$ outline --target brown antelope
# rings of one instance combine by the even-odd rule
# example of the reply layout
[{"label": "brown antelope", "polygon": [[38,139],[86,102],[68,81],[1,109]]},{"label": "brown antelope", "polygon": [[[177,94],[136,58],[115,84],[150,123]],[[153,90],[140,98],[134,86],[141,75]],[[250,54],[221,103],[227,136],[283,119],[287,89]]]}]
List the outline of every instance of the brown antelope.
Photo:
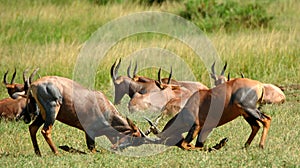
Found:
[{"label": "brown antelope", "polygon": [[0,100],[0,119],[11,120],[15,120],[21,113],[26,106],[26,98],[21,97],[19,98],[14,99],[12,98],[7,98]]},{"label": "brown antelope", "polygon": [[225,64],[220,74],[221,75],[217,75],[215,72],[215,61],[212,65],[211,69],[212,71],[211,75],[210,73],[212,79],[214,79],[214,82],[215,86],[216,86],[220,84],[225,83],[227,80],[228,79],[224,76],[226,68],[227,68],[227,61]]},{"label": "brown antelope", "polygon": [[[245,147],[248,147],[257,133],[260,127],[259,123],[263,124],[263,130],[259,146],[264,149],[267,134],[270,127],[271,119],[272,118],[262,113],[258,110],[257,105],[262,100],[264,91],[263,84],[257,81],[245,78],[237,78],[219,85],[209,90],[200,90],[192,95],[187,102],[182,110],[167,123],[161,132],[151,125],[152,131],[160,138],[154,142],[169,145],[175,145],[187,150],[192,149],[202,149],[205,141],[210,133],[214,128],[225,124],[233,120],[239,116],[243,116],[251,127],[252,131],[248,139],[245,144]],[[196,146],[189,143],[197,136]],[[217,149],[221,147],[227,140],[223,139]],[[119,144],[123,148],[128,146],[131,144]],[[188,132],[184,139],[182,135],[185,132]]]},{"label": "brown antelope", "polygon": [[[133,98],[136,93],[143,94],[151,92],[160,91],[160,90],[155,83],[155,80],[147,77],[139,76],[136,74],[137,68],[137,63],[136,65],[133,72],[133,76],[130,75],[131,62],[127,70],[127,76],[118,76],[118,70],[120,66],[121,60],[122,59],[120,59],[117,64],[117,61],[115,61],[110,70],[111,77],[113,81],[115,89],[114,104],[119,104],[121,100],[125,94],[129,95],[130,98]],[[171,84],[179,85],[184,87],[188,89],[192,92],[194,92],[198,90],[199,89],[208,89],[208,87],[199,82],[185,81],[178,81],[171,79]],[[168,82],[170,77],[168,78],[164,78],[162,79],[162,83],[166,83]]]},{"label": "brown antelope", "polygon": [[[95,145],[95,137],[105,135],[110,141],[110,142],[116,146],[119,142],[126,143],[130,142],[134,144],[140,141],[131,137],[141,137],[145,135],[135,126],[131,120],[123,118],[109,100],[105,96],[104,94],[99,91],[92,91],[85,88],[76,82],[66,78],[55,76],[47,76],[39,79],[32,83],[26,85],[30,86],[27,94],[30,101],[27,106],[35,107],[36,103],[40,111],[40,112],[36,119],[32,123],[29,127],[30,134],[35,153],[39,156],[42,156],[37,142],[36,135],[39,128],[44,124],[41,132],[53,153],[58,154],[58,151],[52,140],[51,135],[53,125],[56,119],[57,120],[68,125],[79,129],[85,132],[87,146],[90,151],[96,152]],[[29,123],[28,115],[33,111],[32,108],[28,108],[22,115],[24,115],[24,119],[27,118],[27,123]]]},{"label": "brown antelope", "polygon": [[138,77],[136,74],[136,66],[133,75],[134,73],[133,79],[130,75],[130,69],[131,65],[129,66],[127,70],[127,75],[129,76],[118,76],[118,70],[120,66],[121,62],[121,58],[118,63],[115,61],[110,70],[111,77],[113,81],[115,89],[114,104],[119,104],[124,95],[127,94],[131,98],[133,97],[136,92],[141,93],[141,94],[154,91],[159,91],[160,89],[155,85],[154,80],[144,77]]},{"label": "brown antelope", "polygon": [[24,89],[24,84],[22,84],[14,83],[15,78],[16,74],[16,68],[14,72],[10,83],[8,83],[6,78],[7,78],[8,71],[5,72],[3,79],[3,83],[7,89],[7,91],[10,97],[14,99],[18,98],[20,95],[24,95],[25,94]]},{"label": "brown antelope", "polygon": [[[285,102],[286,98],[286,97],[282,90],[278,87],[272,84],[268,84],[264,83],[263,86],[265,90],[263,100],[261,103],[262,104],[280,104]],[[225,82],[233,79],[230,79],[230,74],[228,74],[228,78],[225,77],[224,74],[225,71],[227,66],[227,61],[220,75],[219,76],[215,74],[214,66],[215,64],[214,62],[211,69],[212,69],[211,77],[214,79],[215,83],[216,86]],[[244,75],[241,73],[242,78],[244,78]]]},{"label": "brown antelope", "polygon": [[286,97],[282,90],[278,87],[272,84],[264,84],[266,83],[263,84],[265,91],[264,97],[262,103],[265,104],[281,104],[285,102],[286,98]]},{"label": "brown antelope", "polygon": [[[10,84],[9,85],[6,81],[6,78],[7,72],[5,73],[3,82],[6,86],[9,94],[11,97],[0,100],[0,118],[2,118],[6,120],[18,120],[22,111],[25,109],[26,105],[26,96],[24,91],[24,85],[22,84],[16,84],[14,83],[14,79],[16,74],[16,70],[13,75],[13,77]],[[33,76],[36,72],[35,70],[30,77],[30,79],[31,81]],[[23,74],[23,79],[25,79],[25,75],[26,71],[24,71]],[[20,93],[23,92],[24,92],[24,93]],[[33,117],[35,116],[30,116]]]},{"label": "brown antelope", "polygon": [[161,110],[166,104],[168,102],[172,99],[177,97],[182,99],[182,101],[185,101],[192,94],[191,91],[185,88],[178,85],[170,84],[170,81],[172,73],[170,73],[169,80],[166,84],[162,83],[161,78],[161,67],[158,72],[158,81],[155,81],[156,85],[161,89],[159,91],[146,93],[147,94],[142,94],[136,93],[133,98],[132,98],[128,104],[129,111],[131,112],[148,110],[153,111],[161,111]]}]

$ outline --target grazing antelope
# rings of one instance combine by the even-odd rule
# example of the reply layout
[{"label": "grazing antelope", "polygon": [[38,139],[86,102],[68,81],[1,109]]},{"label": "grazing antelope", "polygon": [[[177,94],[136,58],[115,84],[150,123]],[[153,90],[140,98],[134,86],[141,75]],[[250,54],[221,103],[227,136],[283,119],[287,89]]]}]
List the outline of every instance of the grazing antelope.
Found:
[{"label": "grazing antelope", "polygon": [[[160,91],[160,90],[155,83],[155,80],[150,78],[139,76],[136,74],[137,68],[137,64],[136,64],[133,72],[133,76],[130,75],[131,63],[130,64],[127,69],[127,76],[118,76],[118,70],[120,66],[121,62],[121,58],[118,63],[115,61],[110,70],[110,74],[114,84],[115,89],[114,104],[119,104],[121,100],[125,94],[129,95],[130,98],[133,98],[136,93],[143,94],[151,92]],[[185,81],[178,81],[171,79],[171,84],[178,85],[182,86],[188,89],[192,92],[194,92],[198,90],[199,89],[208,89],[208,87],[199,82]],[[166,83],[168,82],[170,77],[168,78],[164,78],[162,79],[162,83]]]},{"label": "grazing antelope", "polygon": [[[175,145],[184,149],[202,149],[205,141],[210,133],[214,128],[225,124],[233,120],[239,116],[243,116],[251,127],[252,131],[248,139],[245,144],[245,147],[248,147],[257,133],[260,127],[259,123],[263,124],[263,130],[259,146],[264,149],[267,134],[270,127],[271,119],[272,118],[262,113],[257,109],[257,104],[262,101],[264,89],[263,84],[257,81],[245,78],[237,78],[219,85],[209,90],[200,90],[192,95],[187,102],[182,110],[167,123],[161,132],[151,125],[152,130],[159,138],[154,142],[172,146]],[[217,149],[225,144],[228,139],[223,139],[220,143]],[[195,146],[189,143],[197,136],[197,141]],[[129,144],[120,144],[120,149],[131,145]],[[182,135],[185,132],[188,132],[184,139]]]},{"label": "grazing antelope", "polygon": [[3,83],[7,89],[7,91],[10,97],[14,99],[18,98],[20,96],[25,94],[24,89],[24,84],[22,84],[14,83],[15,78],[16,74],[16,68],[14,72],[10,83],[8,83],[6,78],[7,78],[8,71],[5,72],[3,79]]},{"label": "grazing antelope", "polygon": [[[39,79],[34,82],[27,84],[29,87],[28,94],[29,103],[27,106],[35,107],[37,105],[40,111],[39,114],[29,127],[30,134],[35,153],[39,156],[42,156],[37,142],[36,135],[39,128],[44,125],[41,132],[53,153],[58,154],[58,151],[52,140],[51,136],[53,124],[57,120],[68,125],[79,129],[85,132],[87,146],[90,151],[96,152],[95,145],[95,137],[101,136],[103,135],[107,137],[114,146],[120,142],[125,143],[129,142],[132,144],[139,143],[139,141],[131,137],[142,137],[144,135],[134,124],[128,117],[127,120],[123,118],[112,104],[105,96],[104,94],[99,91],[92,91],[85,88],[76,82],[66,78],[55,76],[47,76]],[[27,116],[33,111],[31,107],[23,111],[24,119],[27,118],[26,123],[30,122]]]},{"label": "grazing antelope", "polygon": [[161,111],[161,110],[171,99],[175,98],[179,98],[183,101],[187,100],[188,97],[192,94],[191,91],[185,88],[178,85],[170,84],[170,81],[172,73],[170,73],[169,80],[166,84],[162,83],[161,78],[161,67],[158,72],[158,81],[154,81],[160,90],[155,92],[150,92],[145,94],[141,94],[137,93],[133,97],[128,104],[129,111],[131,112],[148,110],[153,111]]},{"label": "grazing antelope", "polygon": [[[286,98],[286,97],[282,90],[278,87],[272,84],[268,84],[264,83],[263,86],[265,90],[263,100],[261,103],[262,104],[281,104],[285,102]],[[212,69],[211,77],[214,79],[215,83],[216,86],[230,80],[230,74],[228,74],[228,78],[225,77],[224,74],[225,71],[227,66],[227,61],[220,75],[219,76],[215,74],[214,66],[215,64],[214,62],[211,69]],[[244,75],[241,73],[242,78],[244,78]]]}]

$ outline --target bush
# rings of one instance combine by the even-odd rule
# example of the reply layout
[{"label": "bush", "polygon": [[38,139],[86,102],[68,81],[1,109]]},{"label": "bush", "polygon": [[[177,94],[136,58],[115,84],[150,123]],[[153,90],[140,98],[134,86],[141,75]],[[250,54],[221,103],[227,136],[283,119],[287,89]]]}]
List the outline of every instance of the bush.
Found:
[{"label": "bush", "polygon": [[268,16],[266,10],[261,5],[257,3],[243,4],[231,1],[221,2],[223,3],[217,3],[216,0],[190,0],[185,3],[185,10],[179,12],[180,16],[181,16],[192,21],[205,31],[211,31],[224,28],[224,29],[229,31],[232,30],[244,28],[254,28],[269,27],[270,22],[273,18],[272,16]]}]

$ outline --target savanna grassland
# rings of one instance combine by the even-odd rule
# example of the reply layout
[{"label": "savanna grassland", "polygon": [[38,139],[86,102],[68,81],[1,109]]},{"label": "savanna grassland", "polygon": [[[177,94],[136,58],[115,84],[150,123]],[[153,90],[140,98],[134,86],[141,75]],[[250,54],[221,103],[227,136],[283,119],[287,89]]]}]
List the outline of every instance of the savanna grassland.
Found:
[{"label": "savanna grassland", "polygon": [[[228,31],[222,28],[207,31],[206,35],[211,41],[222,60],[228,62],[228,69],[233,77],[239,76],[240,71],[247,77],[267,83],[273,83],[284,87],[287,100],[283,105],[265,105],[262,110],[273,118],[264,151],[258,148],[261,129],[247,150],[242,148],[251,131],[250,127],[241,117],[225,125],[214,130],[207,141],[207,146],[211,146],[226,136],[229,140],[226,146],[217,152],[191,151],[184,151],[175,147],[169,148],[161,153],[145,157],[133,157],[120,155],[97,146],[100,152],[92,155],[87,149],[83,132],[56,121],[52,135],[54,142],[57,146],[67,145],[88,153],[86,155],[74,154],[60,150],[60,156],[54,156],[40,132],[37,136],[43,157],[37,157],[34,153],[29,134],[28,126],[22,122],[0,122],[0,167],[143,167],[300,167],[300,130],[300,104],[300,52],[299,48],[300,40],[300,13],[299,8],[300,2],[296,0],[269,0],[266,9],[266,13],[274,17],[267,28],[243,28]],[[22,83],[22,71],[27,68],[33,69],[39,67],[39,76],[54,75],[63,76],[72,79],[77,57],[86,40],[100,27],[106,23],[116,18],[137,12],[146,11],[161,11],[175,13],[184,9],[183,3],[170,1],[161,5],[144,5],[134,1],[117,2],[100,5],[92,1],[64,1],[48,0],[34,1],[0,0],[0,77],[9,69],[9,80],[15,67],[18,71],[16,82]],[[154,35],[145,35],[141,34],[123,39],[111,49],[99,63],[95,79],[94,88],[103,91],[112,102],[113,88],[109,73],[109,68],[117,58],[122,58],[137,50],[147,47],[165,48],[179,55],[189,65],[198,81],[210,86],[209,73],[195,53],[181,43],[169,37]],[[118,108],[123,115],[129,115],[126,106],[127,98]],[[141,74],[156,78],[156,69],[139,72]],[[149,152],[146,144],[140,147],[127,149],[132,151]],[[0,90],[0,98],[9,97],[4,86]],[[146,122],[141,120],[136,122],[142,129],[146,128]]]}]

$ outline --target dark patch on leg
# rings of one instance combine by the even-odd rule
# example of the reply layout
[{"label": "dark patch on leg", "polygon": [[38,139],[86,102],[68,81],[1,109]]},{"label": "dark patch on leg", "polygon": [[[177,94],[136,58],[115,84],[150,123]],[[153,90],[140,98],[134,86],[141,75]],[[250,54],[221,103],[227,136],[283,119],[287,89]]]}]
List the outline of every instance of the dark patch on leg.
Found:
[{"label": "dark patch on leg", "polygon": [[95,140],[94,136],[93,138],[86,133],[85,132],[87,146],[90,151],[94,153],[96,152],[95,145]]},{"label": "dark patch on leg", "polygon": [[71,153],[86,154],[86,153],[77,149],[70,147],[66,145],[62,145],[64,146],[59,146],[59,148],[67,152]]},{"label": "dark patch on leg", "polygon": [[216,150],[218,150],[224,146],[225,146],[228,141],[228,138],[223,138],[219,143],[212,147],[207,150],[210,152]]}]

